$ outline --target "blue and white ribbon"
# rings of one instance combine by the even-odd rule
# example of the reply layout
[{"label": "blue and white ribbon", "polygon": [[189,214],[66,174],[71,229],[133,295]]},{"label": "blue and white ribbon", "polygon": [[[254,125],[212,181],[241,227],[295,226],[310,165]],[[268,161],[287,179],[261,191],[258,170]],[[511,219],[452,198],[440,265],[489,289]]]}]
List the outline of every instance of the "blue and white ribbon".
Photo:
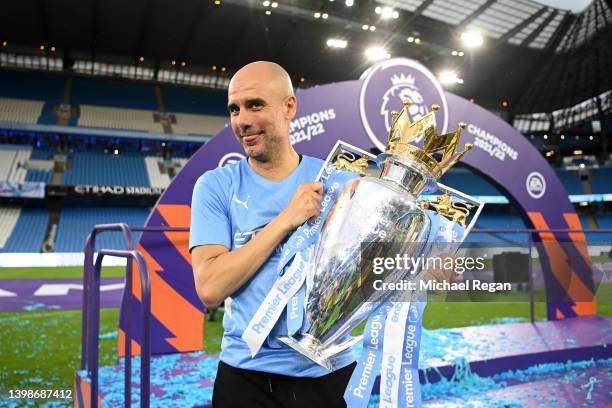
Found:
[{"label": "blue and white ribbon", "polygon": [[291,299],[287,307],[287,323],[288,335],[292,336],[298,332],[301,328],[303,324],[305,316],[304,302],[305,296],[305,285],[302,285],[298,291]]},{"label": "blue and white ribbon", "polygon": [[371,315],[365,327],[363,341],[363,350],[344,394],[344,398],[350,408],[363,408],[367,407],[375,380],[380,372],[380,365],[382,358],[384,342],[384,332],[385,322],[388,312],[391,308],[390,302],[385,302]]},{"label": "blue and white ribbon", "polygon": [[380,408],[394,408],[398,407],[398,401],[401,371],[402,367],[403,348],[406,325],[410,306],[410,302],[395,302],[387,315],[384,331],[384,343],[381,372],[380,393]]},{"label": "blue and white ribbon", "polygon": [[277,280],[249,323],[242,336],[242,338],[248,346],[252,356],[255,356],[285,308],[289,300],[298,290],[304,283],[306,276],[306,265],[310,258],[309,254],[304,254],[300,253],[295,256],[294,262],[291,264],[286,273]]},{"label": "blue and white ribbon", "polygon": [[[344,395],[347,405],[352,408],[365,408],[368,404],[372,390],[370,373],[380,373],[381,379],[379,407],[421,407],[421,397],[418,366],[421,342],[422,322],[423,313],[426,305],[426,296],[419,292],[413,292],[410,302],[384,302],[369,319],[364,334],[364,349]],[[435,256],[443,252],[453,253],[464,239],[464,228],[432,211],[426,211],[431,221],[431,232],[424,250],[424,255]],[[379,348],[373,352],[370,344],[373,328],[377,328]],[[384,319],[384,328],[379,327],[381,319]]]},{"label": "blue and white ribbon", "polygon": [[398,406],[408,408],[421,406],[421,397],[418,366],[419,362],[419,355],[421,343],[422,318],[426,303],[421,301],[413,302],[410,305],[406,326],[403,349],[401,369],[400,386],[398,400]]}]

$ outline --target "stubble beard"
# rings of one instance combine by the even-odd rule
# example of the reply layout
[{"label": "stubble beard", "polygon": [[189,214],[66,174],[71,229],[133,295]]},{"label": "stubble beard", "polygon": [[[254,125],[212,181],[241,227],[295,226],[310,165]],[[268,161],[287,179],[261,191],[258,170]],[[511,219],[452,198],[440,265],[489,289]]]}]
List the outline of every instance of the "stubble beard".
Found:
[{"label": "stubble beard", "polygon": [[270,137],[270,135],[264,133],[264,145],[262,149],[258,151],[254,150],[250,150],[248,153],[249,158],[255,160],[260,163],[265,163],[269,162],[275,158],[278,154],[279,148],[279,144],[277,140],[274,136]]}]

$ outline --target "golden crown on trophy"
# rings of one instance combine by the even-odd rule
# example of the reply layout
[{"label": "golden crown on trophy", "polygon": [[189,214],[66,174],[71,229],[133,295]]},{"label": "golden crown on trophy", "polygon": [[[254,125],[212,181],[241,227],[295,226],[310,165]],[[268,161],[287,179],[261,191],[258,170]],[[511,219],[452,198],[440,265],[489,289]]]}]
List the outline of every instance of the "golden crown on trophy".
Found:
[{"label": "golden crown on trophy", "polygon": [[[401,112],[391,112],[392,118],[392,123],[387,146],[386,153],[393,153],[416,160],[427,167],[427,168],[436,179],[441,176],[458,161],[474,146],[470,143],[465,144],[463,152],[456,152],[461,132],[467,125],[461,121],[457,130],[443,135],[438,135],[435,114],[440,109],[439,105],[432,105],[432,111],[423,116],[415,122],[411,121],[408,111],[411,102],[405,99]],[[420,148],[412,144],[414,140],[422,137],[424,147]],[[441,152],[441,158],[437,159],[433,154]]]}]

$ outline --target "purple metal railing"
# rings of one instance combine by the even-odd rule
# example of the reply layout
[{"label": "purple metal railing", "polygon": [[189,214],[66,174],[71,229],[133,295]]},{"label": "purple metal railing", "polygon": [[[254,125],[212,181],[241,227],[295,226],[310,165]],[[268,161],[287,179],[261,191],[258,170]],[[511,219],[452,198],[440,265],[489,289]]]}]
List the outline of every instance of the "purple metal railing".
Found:
[{"label": "purple metal railing", "polygon": [[[120,315],[125,316],[125,361],[124,378],[125,406],[129,408],[131,401],[131,364],[132,354],[131,349],[132,329],[131,315],[132,259],[137,262],[140,277],[141,295],[141,363],[140,386],[141,407],[149,407],[150,397],[150,360],[151,350],[150,345],[151,297],[150,278],[146,264],[141,254],[133,249],[134,245],[132,232],[148,231],[155,232],[174,231],[187,232],[190,228],[158,227],[130,227],[124,223],[96,225],[86,240],[85,248],[83,284],[81,363],[81,370],[87,370],[88,376],[91,380],[91,389],[90,402],[91,406],[97,406],[98,390],[99,347],[100,288],[101,267],[104,256],[110,256],[126,258],[126,280],[122,298]],[[121,231],[125,240],[126,250],[108,249],[100,250],[94,264],[95,245],[97,234],[108,231]]]}]

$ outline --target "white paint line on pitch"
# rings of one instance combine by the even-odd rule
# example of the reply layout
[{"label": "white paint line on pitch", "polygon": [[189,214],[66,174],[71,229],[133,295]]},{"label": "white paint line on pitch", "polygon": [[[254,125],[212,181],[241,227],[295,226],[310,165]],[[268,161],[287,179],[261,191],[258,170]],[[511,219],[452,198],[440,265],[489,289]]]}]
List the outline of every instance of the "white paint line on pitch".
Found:
[{"label": "white paint line on pitch", "polygon": [[17,295],[16,293],[5,290],[4,290],[0,288],[0,297],[16,297]]},{"label": "white paint line on pitch", "polygon": [[[70,290],[83,290],[83,285],[79,284],[43,284],[35,291],[34,296],[67,296]],[[117,284],[100,285],[100,291],[102,292],[123,289],[125,283],[115,283]]]}]

